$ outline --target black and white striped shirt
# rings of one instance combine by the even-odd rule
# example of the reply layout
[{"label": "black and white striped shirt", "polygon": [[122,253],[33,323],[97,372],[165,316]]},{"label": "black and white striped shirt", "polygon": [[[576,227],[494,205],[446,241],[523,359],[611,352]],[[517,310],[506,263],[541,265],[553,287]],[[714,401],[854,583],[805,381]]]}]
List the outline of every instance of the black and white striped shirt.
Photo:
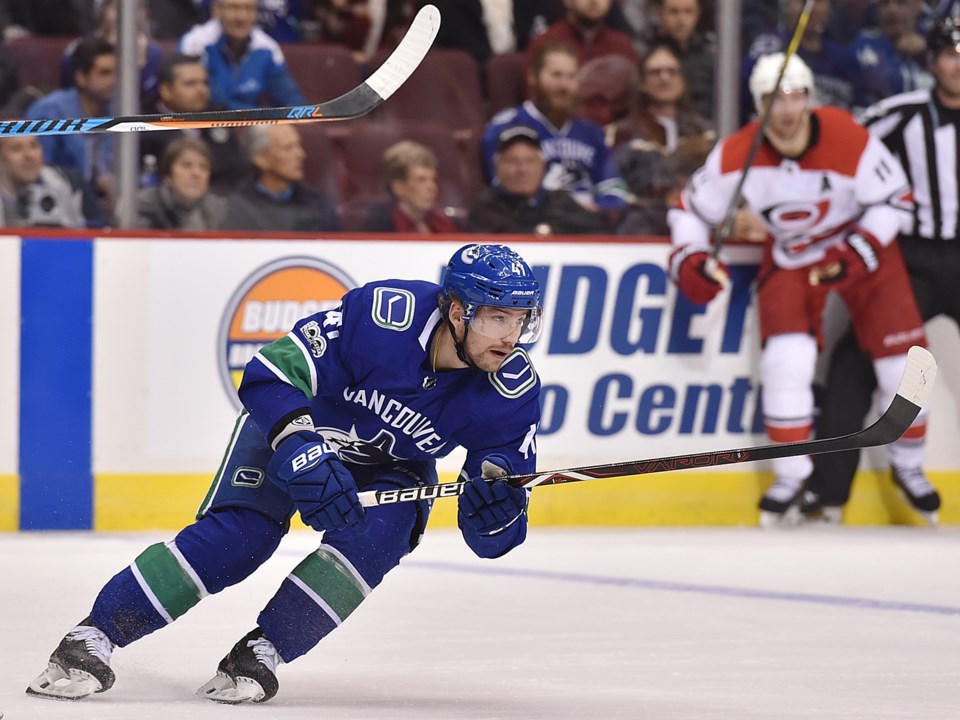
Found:
[{"label": "black and white striped shirt", "polygon": [[879,136],[900,161],[907,173],[912,186],[915,203],[912,236],[924,239],[954,241],[960,236],[960,163],[957,156],[960,151],[960,110],[945,109],[935,99],[930,90],[918,90],[889,97],[868,108],[860,119],[875,134]]}]

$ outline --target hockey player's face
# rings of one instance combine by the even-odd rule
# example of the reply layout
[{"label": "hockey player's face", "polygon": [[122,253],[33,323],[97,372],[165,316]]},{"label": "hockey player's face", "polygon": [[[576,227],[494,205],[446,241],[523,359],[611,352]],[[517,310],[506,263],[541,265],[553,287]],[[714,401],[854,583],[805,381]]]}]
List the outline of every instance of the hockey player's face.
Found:
[{"label": "hockey player's face", "polygon": [[781,90],[778,94],[770,108],[770,115],[767,133],[775,139],[784,140],[784,141],[794,139],[805,126],[804,122],[808,107],[808,95],[806,90]]},{"label": "hockey player's face", "polygon": [[469,333],[466,329],[467,323],[460,317],[457,330],[459,338],[465,336],[464,349],[467,356],[476,367],[485,372],[495,372],[507,356],[514,348],[526,325],[530,311],[518,309],[483,306],[478,308],[469,323]]}]

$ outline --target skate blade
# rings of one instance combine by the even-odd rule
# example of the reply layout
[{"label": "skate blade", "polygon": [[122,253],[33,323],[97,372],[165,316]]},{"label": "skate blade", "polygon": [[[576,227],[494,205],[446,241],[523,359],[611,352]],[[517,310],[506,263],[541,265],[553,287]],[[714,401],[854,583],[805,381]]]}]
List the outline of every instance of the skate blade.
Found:
[{"label": "skate blade", "polygon": [[798,506],[792,505],[784,513],[777,513],[765,510],[760,510],[759,524],[761,528],[766,529],[791,528],[799,525],[801,521],[801,515]]},{"label": "skate blade", "polygon": [[66,671],[57,664],[50,663],[47,669],[28,685],[26,693],[33,696],[61,700],[79,700],[101,691],[102,687],[101,683],[89,673],[75,669]]},{"label": "skate blade", "polygon": [[218,672],[216,676],[199,688],[196,694],[204,699],[223,704],[240,704],[246,702],[259,702],[264,699],[265,693],[259,683],[248,678],[239,678],[235,681],[228,675]]}]

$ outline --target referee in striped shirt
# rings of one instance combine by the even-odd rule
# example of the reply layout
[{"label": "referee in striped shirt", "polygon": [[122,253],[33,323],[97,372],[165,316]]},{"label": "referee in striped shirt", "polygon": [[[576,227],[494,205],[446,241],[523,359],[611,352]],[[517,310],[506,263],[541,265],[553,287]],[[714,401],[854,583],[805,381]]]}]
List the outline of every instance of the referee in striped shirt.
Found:
[{"label": "referee in striped shirt", "polygon": [[[900,160],[912,183],[915,204],[912,233],[900,236],[900,244],[920,312],[925,321],[944,314],[960,324],[960,126],[960,19],[948,18],[935,23],[927,35],[928,62],[936,84],[929,90],[919,90],[892,96],[867,109],[861,121],[882,140]],[[853,333],[848,331],[831,356],[827,384],[820,408],[817,431],[821,438],[859,431],[870,406],[876,382],[869,358],[859,350]],[[846,503],[859,461],[859,451],[815,456],[815,467],[801,509],[808,517],[819,515],[828,520],[839,520],[840,508]],[[920,468],[893,468],[893,481],[900,486],[913,508],[934,523],[941,499]]]}]

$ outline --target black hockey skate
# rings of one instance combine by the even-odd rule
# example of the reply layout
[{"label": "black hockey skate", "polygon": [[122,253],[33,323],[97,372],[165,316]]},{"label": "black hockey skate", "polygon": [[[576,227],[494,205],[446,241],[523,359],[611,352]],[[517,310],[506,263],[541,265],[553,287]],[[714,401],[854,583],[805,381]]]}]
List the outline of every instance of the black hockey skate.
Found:
[{"label": "black hockey skate", "polygon": [[101,630],[96,627],[88,617],[67,633],[49,659],[48,668],[26,688],[27,694],[43,697],[64,700],[78,700],[110,689],[115,682],[115,675],[109,665],[114,645]]},{"label": "black hockey skate", "polygon": [[806,489],[802,494],[799,508],[802,522],[806,524],[839,525],[842,521],[842,506],[826,505],[820,495]]},{"label": "black hockey skate", "polygon": [[278,690],[278,683],[275,672],[277,667],[282,661],[272,643],[264,635],[262,630],[258,627],[242,638],[221,661],[218,666],[217,675],[197,690],[197,694],[206,699],[216,702],[230,704],[237,704],[250,701],[255,702],[265,702],[275,696]]},{"label": "black hockey skate", "polygon": [[926,477],[922,468],[903,468],[892,466],[892,477],[894,482],[900,489],[908,502],[916,512],[922,516],[930,525],[936,526],[938,521],[937,512],[942,504],[939,494]]},{"label": "black hockey skate", "polygon": [[799,519],[799,503],[808,478],[797,479],[778,477],[761,499],[759,504],[760,514],[760,526],[766,528],[798,525]]}]

